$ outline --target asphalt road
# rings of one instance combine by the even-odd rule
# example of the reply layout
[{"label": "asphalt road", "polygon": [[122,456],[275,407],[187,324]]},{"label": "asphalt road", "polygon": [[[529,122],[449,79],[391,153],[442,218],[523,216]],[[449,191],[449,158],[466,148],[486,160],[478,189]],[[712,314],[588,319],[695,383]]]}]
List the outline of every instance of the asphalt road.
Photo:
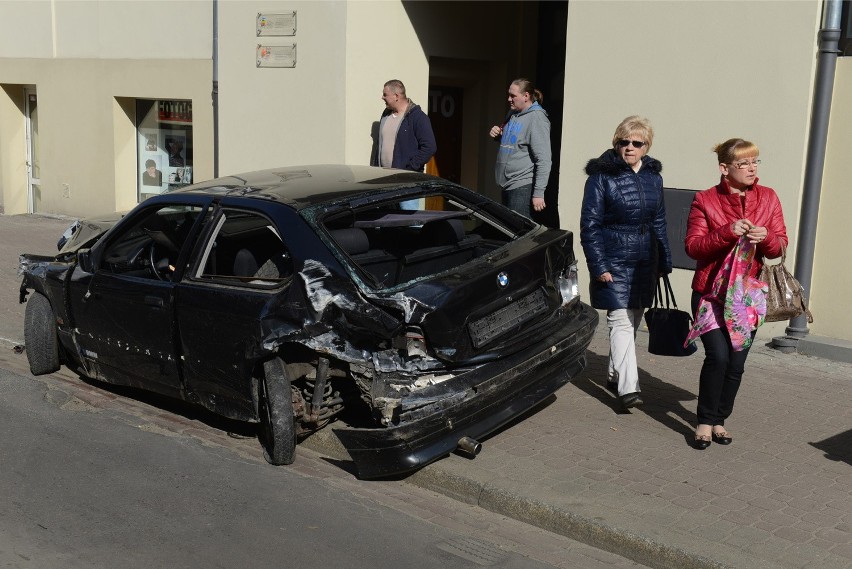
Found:
[{"label": "asphalt road", "polygon": [[[0,494],[8,501],[0,518],[0,565],[6,567],[70,568],[75,567],[282,567],[313,566],[348,567],[470,567],[471,562],[440,547],[459,538],[458,533],[361,498],[356,494],[283,469],[241,458],[225,450],[206,448],[191,438],[168,436],[135,428],[104,413],[91,412],[59,391],[26,377],[0,370],[0,423],[3,466],[0,470]],[[516,568],[549,566],[490,545],[495,567]]]}]

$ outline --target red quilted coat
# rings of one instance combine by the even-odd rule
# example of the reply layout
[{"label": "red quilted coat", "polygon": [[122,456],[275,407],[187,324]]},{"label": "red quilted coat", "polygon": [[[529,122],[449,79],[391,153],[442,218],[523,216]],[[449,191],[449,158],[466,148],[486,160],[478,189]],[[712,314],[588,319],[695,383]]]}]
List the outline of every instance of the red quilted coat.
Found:
[{"label": "red quilted coat", "polygon": [[702,294],[711,292],[715,278],[726,257],[738,240],[731,227],[734,222],[740,219],[747,219],[755,225],[767,227],[767,237],[757,245],[756,261],[749,274],[756,277],[762,266],[764,258],[776,258],[781,256],[782,247],[787,247],[788,239],[781,204],[773,188],[758,185],[757,180],[745,193],[745,200],[738,194],[731,194],[727,181],[723,177],[719,185],[697,193],[690,209],[685,244],[686,253],[698,261],[691,289]]}]

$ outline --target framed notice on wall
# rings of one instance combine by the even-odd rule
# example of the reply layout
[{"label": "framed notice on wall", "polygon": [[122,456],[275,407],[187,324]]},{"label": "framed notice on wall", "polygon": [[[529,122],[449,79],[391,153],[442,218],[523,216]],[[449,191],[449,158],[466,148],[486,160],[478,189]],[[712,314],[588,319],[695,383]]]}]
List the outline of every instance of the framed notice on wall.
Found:
[{"label": "framed notice on wall", "polygon": [[261,45],[257,45],[256,54],[257,68],[294,68],[296,64],[296,44],[279,46]]},{"label": "framed notice on wall", "polygon": [[266,36],[294,36],[296,31],[296,11],[281,13],[258,13],[256,20],[256,31],[257,37]]}]

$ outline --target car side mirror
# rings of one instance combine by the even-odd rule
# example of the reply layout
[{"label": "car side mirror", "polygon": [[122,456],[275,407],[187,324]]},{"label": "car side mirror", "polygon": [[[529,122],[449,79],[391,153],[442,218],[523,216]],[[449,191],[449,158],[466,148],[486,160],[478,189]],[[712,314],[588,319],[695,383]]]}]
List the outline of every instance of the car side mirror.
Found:
[{"label": "car side mirror", "polygon": [[77,262],[80,268],[84,271],[89,273],[93,273],[93,264],[90,250],[80,250],[77,254]]}]

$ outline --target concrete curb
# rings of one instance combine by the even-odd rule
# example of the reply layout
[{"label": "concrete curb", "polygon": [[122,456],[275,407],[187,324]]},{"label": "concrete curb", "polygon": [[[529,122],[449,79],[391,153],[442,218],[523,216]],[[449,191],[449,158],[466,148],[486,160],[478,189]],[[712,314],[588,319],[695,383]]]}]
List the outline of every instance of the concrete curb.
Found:
[{"label": "concrete curb", "polygon": [[414,473],[405,481],[421,488],[428,489],[463,502],[474,504],[485,509],[618,555],[655,569],[726,569],[730,566],[684,551],[587,517],[464,477],[457,476],[441,469],[438,464],[432,464]]},{"label": "concrete curb", "polygon": [[[455,474],[443,468],[439,461],[428,465],[404,478],[403,482],[438,493],[466,504],[475,505],[487,510],[575,540],[584,544],[618,555],[654,569],[730,569],[731,566],[665,544],[620,528],[602,523],[595,519],[544,503],[472,478]],[[351,460],[345,449],[331,431],[321,430],[301,442],[300,446],[339,460]]]}]

